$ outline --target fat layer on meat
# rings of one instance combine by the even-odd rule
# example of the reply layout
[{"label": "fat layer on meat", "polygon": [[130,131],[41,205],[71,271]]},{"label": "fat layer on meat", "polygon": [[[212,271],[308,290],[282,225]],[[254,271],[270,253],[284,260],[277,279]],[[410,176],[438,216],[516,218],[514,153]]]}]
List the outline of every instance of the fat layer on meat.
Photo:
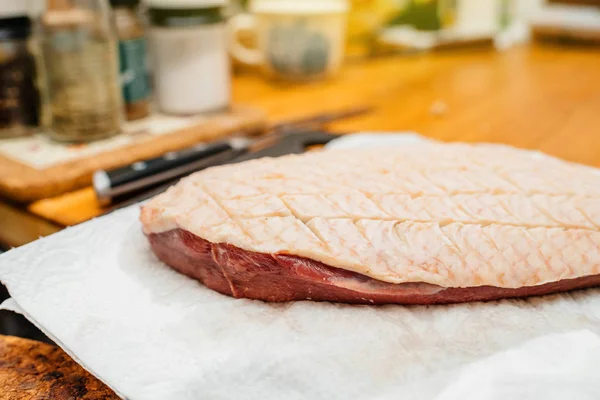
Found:
[{"label": "fat layer on meat", "polygon": [[182,229],[212,243],[225,243],[250,252],[299,256],[388,283],[423,283],[446,287],[491,286],[510,289],[600,274],[600,174],[594,169],[508,146],[485,144],[480,145],[428,143],[408,147],[318,152],[257,160],[208,169],[189,176],[144,206],[141,217],[147,235]]}]

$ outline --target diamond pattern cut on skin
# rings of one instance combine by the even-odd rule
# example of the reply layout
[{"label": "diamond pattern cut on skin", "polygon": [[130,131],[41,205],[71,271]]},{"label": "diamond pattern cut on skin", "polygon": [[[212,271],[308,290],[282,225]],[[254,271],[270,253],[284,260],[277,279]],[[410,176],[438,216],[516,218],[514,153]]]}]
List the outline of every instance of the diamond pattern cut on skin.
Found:
[{"label": "diamond pattern cut on skin", "polygon": [[487,285],[508,288],[536,285],[600,273],[600,174],[594,169],[506,146],[430,143],[391,149],[343,150],[256,160],[240,164],[213,168],[194,174],[151,201],[143,208],[142,219],[146,233],[157,233],[180,228],[214,243],[226,243],[252,252],[290,254],[308,258],[390,283],[421,282],[447,287],[467,287]]}]

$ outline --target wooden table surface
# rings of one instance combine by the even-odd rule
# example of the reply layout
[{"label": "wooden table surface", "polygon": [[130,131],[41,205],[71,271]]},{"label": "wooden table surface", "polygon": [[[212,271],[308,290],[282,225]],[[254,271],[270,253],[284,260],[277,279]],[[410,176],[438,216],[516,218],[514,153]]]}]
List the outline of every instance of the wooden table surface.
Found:
[{"label": "wooden table surface", "polygon": [[[273,122],[360,105],[372,105],[377,108],[370,114],[332,124],[331,129],[339,132],[362,131],[415,131],[430,137],[448,141],[499,142],[525,148],[539,149],[555,156],[600,167],[600,52],[595,48],[571,48],[546,45],[530,45],[499,52],[489,49],[450,52],[416,56],[383,58],[346,66],[338,77],[329,81],[297,85],[268,82],[255,74],[235,77],[232,96],[236,103],[246,103],[264,108]],[[90,219],[101,212],[90,187],[55,198],[45,199],[26,206],[26,210],[0,202],[0,242],[16,246],[60,229]]]},{"label": "wooden table surface", "polygon": [[0,399],[7,400],[32,400],[36,399],[69,400],[79,399],[84,400],[115,400],[120,399],[113,391],[82,368],[60,349],[52,345],[25,339],[0,335]]}]

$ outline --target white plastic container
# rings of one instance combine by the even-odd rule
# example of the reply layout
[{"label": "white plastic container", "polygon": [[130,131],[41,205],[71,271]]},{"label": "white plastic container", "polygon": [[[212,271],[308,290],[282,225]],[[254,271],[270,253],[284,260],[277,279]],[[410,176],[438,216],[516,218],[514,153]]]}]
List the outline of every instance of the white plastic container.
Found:
[{"label": "white plastic container", "polygon": [[151,50],[153,61],[155,91],[159,109],[165,113],[179,115],[190,115],[226,109],[230,104],[230,65],[227,46],[226,22],[223,13],[227,0],[146,0],[151,24],[150,35]]}]

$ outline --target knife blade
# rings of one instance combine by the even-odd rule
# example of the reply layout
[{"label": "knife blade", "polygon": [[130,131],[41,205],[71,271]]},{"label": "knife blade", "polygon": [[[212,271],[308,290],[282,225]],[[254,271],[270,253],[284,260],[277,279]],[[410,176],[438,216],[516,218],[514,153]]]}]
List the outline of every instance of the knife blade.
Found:
[{"label": "knife blade", "polygon": [[274,145],[270,146],[266,146],[261,149],[255,149],[254,151],[243,154],[223,163],[224,164],[238,163],[244,161],[266,157],[277,157],[290,154],[300,154],[305,152],[307,147],[326,144],[342,135],[340,134],[333,134],[321,131],[310,131],[300,133],[292,134],[284,137]]}]

